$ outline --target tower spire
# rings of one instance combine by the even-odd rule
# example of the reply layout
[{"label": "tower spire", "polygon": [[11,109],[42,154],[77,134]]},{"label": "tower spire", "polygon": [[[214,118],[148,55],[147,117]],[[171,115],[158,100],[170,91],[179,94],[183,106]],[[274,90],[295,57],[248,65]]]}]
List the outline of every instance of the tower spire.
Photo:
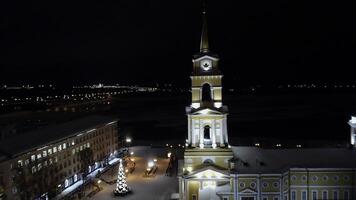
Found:
[{"label": "tower spire", "polygon": [[209,52],[209,48],[208,35],[207,25],[206,14],[206,3],[204,0],[203,4],[203,8],[202,15],[203,19],[202,28],[201,38],[200,45],[200,51],[201,53],[205,53]]}]

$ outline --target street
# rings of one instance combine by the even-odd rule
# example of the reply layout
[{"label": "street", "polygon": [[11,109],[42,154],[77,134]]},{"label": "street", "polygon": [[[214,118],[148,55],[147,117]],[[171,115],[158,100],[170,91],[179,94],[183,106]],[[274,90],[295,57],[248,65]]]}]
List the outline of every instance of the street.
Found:
[{"label": "street", "polygon": [[[92,197],[89,199],[95,199],[99,200],[108,199],[120,199],[135,200],[139,199],[152,200],[163,200],[170,199],[170,194],[178,192],[178,182],[177,178],[175,174],[171,177],[165,175],[167,167],[169,163],[169,159],[167,157],[167,150],[164,148],[136,147],[130,147],[130,152],[133,151],[134,153],[131,157],[136,164],[136,167],[132,174],[127,174],[127,183],[133,192],[123,197],[116,197],[112,194],[117,184],[109,184],[103,181],[99,184],[103,189]],[[147,168],[148,161],[154,161],[152,160],[157,159],[156,163],[158,167],[156,174],[150,177],[144,177],[144,173]],[[109,170],[100,177],[108,182],[116,178],[118,169],[118,165],[117,164],[113,170]]]}]

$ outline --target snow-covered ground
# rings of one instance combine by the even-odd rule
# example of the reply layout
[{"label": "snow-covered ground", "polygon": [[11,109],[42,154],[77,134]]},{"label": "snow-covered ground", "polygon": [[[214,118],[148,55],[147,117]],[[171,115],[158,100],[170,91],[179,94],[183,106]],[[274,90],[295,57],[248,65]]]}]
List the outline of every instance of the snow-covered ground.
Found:
[{"label": "snow-covered ground", "polygon": [[[135,200],[139,199],[152,200],[165,200],[170,199],[171,194],[178,192],[178,180],[176,176],[171,177],[165,176],[166,169],[169,161],[166,156],[167,154],[167,150],[163,148],[137,147],[130,147],[130,151],[134,151],[134,155],[132,157],[136,163],[136,168],[133,173],[128,175],[127,180],[128,186],[132,189],[133,193],[128,195],[124,197],[114,197],[113,192],[117,184],[110,185],[106,183],[102,182],[100,183],[103,188],[103,190],[98,193],[91,198],[96,200],[109,199],[116,199]],[[147,162],[156,158],[157,160],[158,169],[155,177],[144,177],[143,175],[147,167]],[[116,178],[117,173],[112,174],[109,172],[101,177],[106,180]]]}]

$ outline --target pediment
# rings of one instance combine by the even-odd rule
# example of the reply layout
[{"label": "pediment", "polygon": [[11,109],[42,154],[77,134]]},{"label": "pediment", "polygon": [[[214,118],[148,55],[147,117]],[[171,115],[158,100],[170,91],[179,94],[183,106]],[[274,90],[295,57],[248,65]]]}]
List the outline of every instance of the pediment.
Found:
[{"label": "pediment", "polygon": [[239,193],[252,194],[257,192],[248,188],[247,188],[243,190]]},{"label": "pediment", "polygon": [[213,166],[206,166],[208,167],[201,168],[197,170],[196,170],[191,173],[187,175],[187,178],[191,178],[208,179],[218,179],[229,178],[229,174],[227,170],[222,170],[218,169]]},{"label": "pediment", "polygon": [[218,115],[222,114],[222,113],[216,110],[210,109],[209,108],[205,108],[205,109],[198,110],[193,112],[192,115]]},{"label": "pediment", "polygon": [[205,55],[200,57],[199,57],[195,59],[193,59],[194,62],[198,62],[202,60],[207,59],[215,61],[216,61],[220,60],[218,58],[207,55]]}]

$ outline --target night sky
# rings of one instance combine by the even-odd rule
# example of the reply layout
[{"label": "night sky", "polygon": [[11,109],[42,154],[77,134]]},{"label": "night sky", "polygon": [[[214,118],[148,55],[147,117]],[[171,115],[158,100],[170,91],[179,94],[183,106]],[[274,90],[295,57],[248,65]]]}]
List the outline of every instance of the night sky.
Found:
[{"label": "night sky", "polygon": [[[27,2],[7,1],[0,2],[0,83],[27,83],[47,81],[64,84],[91,83],[95,82],[114,83],[141,83],[168,82],[183,85],[189,84],[189,76],[192,65],[191,61],[192,55],[198,51],[200,38],[202,1],[152,1],[137,0],[121,1],[31,1]],[[210,46],[221,57],[221,68],[225,75],[225,84],[232,86],[239,84],[266,84],[304,82],[352,82],[355,78],[356,14],[350,1],[295,1],[277,0],[273,1],[257,0],[248,1],[208,1],[207,10]]]}]

